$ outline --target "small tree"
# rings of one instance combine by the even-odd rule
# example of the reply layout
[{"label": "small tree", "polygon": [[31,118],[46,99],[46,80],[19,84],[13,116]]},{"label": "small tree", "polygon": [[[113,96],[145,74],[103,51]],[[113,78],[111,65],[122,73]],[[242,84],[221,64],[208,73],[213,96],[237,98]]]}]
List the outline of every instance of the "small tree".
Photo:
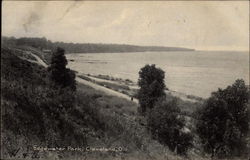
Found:
[{"label": "small tree", "polygon": [[216,92],[212,93],[212,95],[207,101],[203,107],[199,112],[198,110],[199,120],[197,126],[197,131],[206,152],[210,153],[214,156],[225,156],[240,155],[244,150],[245,146],[244,142],[248,132],[249,128],[249,110],[247,106],[248,96],[249,95],[248,90],[243,80],[236,80],[232,86],[228,86],[225,90],[220,89]]},{"label": "small tree", "polygon": [[152,109],[155,103],[158,99],[160,97],[165,96],[165,91],[164,93],[165,85],[164,81],[165,75],[164,71],[159,68],[156,68],[154,64],[152,65],[147,65],[140,69],[139,76],[138,84],[140,88],[138,93],[138,97],[141,109],[141,111],[143,114],[145,113],[147,109]]},{"label": "small tree", "polygon": [[67,61],[67,60],[64,54],[64,49],[58,47],[56,52],[53,53],[51,61],[51,65],[48,68],[49,73],[50,71],[50,76],[51,80],[52,80],[58,85],[64,87],[70,87],[74,90],[76,89],[75,82],[75,76],[74,72],[67,68],[66,69]]},{"label": "small tree", "polygon": [[159,142],[163,144],[169,146],[170,150],[175,151],[179,154],[183,154],[185,155],[189,148],[192,147],[192,143],[193,137],[190,132],[185,126],[185,122],[184,117],[180,115],[180,109],[177,105],[177,103],[176,99],[174,99],[169,102],[168,102],[164,99],[160,99],[156,104],[149,114],[148,121],[148,126],[152,134],[153,138],[159,140]]}]

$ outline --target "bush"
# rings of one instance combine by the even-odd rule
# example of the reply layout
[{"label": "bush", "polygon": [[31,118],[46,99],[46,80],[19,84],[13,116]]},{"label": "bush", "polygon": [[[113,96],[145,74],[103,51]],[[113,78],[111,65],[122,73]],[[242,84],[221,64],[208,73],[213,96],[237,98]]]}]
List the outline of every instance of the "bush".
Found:
[{"label": "bush", "polygon": [[165,95],[164,89],[165,87],[164,79],[165,75],[164,71],[159,68],[156,68],[154,64],[152,65],[147,65],[142,68],[141,69],[139,72],[139,77],[138,84],[140,88],[138,93],[138,97],[142,113],[143,115],[147,110],[148,109],[152,109],[155,103],[158,99],[160,97]]},{"label": "bush", "polygon": [[158,140],[165,145],[166,145],[171,149],[169,150],[175,151],[179,154],[185,155],[188,150],[192,145],[192,141],[193,137],[189,132],[189,131],[185,126],[185,122],[184,118],[180,114],[180,107],[179,109],[176,103],[176,99],[172,100],[168,102],[166,100],[162,99],[158,101],[154,109],[153,108],[150,114],[149,112],[148,121],[148,126],[150,131],[151,131],[153,138],[157,139]]},{"label": "bush", "polygon": [[48,68],[48,72],[49,70],[51,80],[55,82],[57,84],[55,85],[59,85],[62,87],[66,87],[70,86],[73,90],[76,90],[75,73],[66,67],[67,64],[67,60],[64,54],[65,50],[61,48],[57,48],[57,52],[53,53],[51,61],[51,65]]},{"label": "bush", "polygon": [[243,80],[236,80],[232,86],[228,86],[225,90],[220,89],[216,92],[212,93],[211,97],[207,100],[202,109],[198,111],[198,115],[197,132],[200,138],[206,152],[211,153],[211,157],[216,156],[220,157],[229,156],[238,156],[242,154],[245,148],[245,139],[248,133],[249,127],[249,108],[247,107],[248,95],[249,95],[248,90]]}]

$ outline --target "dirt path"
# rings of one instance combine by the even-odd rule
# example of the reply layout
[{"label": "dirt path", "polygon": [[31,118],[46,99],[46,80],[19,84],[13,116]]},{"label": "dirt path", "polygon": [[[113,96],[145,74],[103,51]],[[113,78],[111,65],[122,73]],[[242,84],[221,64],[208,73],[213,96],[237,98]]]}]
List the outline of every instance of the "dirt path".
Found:
[{"label": "dirt path", "polygon": [[46,68],[48,66],[41,58],[34,54],[30,51],[26,51],[26,54],[32,55],[36,60],[38,62],[36,62],[32,60],[32,62],[38,63],[39,64],[45,67]]},{"label": "dirt path", "polygon": [[[126,99],[127,100],[131,101],[131,97],[128,96],[119,92],[107,88],[96,84],[83,79],[77,76],[76,78],[76,82],[77,80],[78,82],[89,86],[97,90],[104,92],[109,95],[115,96]],[[133,102],[137,104],[138,104],[138,100],[134,98],[133,97]]]},{"label": "dirt path", "polygon": [[94,76],[89,76],[85,74],[83,75],[89,78],[98,82],[106,82],[114,84],[118,84],[118,85],[122,83],[120,83],[115,81],[107,80],[99,78],[93,77]]},{"label": "dirt path", "polygon": [[79,73],[79,75],[83,75],[97,82],[104,82],[120,85],[125,85],[129,87],[131,89],[139,89],[139,87],[135,85],[131,85],[125,84],[121,82],[109,80],[98,78],[91,76],[88,75],[83,73]]},{"label": "dirt path", "polygon": [[[77,75],[75,80],[86,85],[90,86],[95,89],[98,90],[102,91],[109,95],[120,97],[128,100],[131,101],[131,97],[122,93],[118,92],[113,90],[99,85],[83,79],[81,78]],[[26,53],[31,55],[38,61],[29,60],[30,62],[37,63],[45,67],[49,67],[48,66],[41,58],[29,51],[26,51]],[[180,98],[185,101],[196,102],[198,102],[197,101],[193,99],[189,99],[184,95],[178,94],[178,92],[172,92],[170,91],[173,95]],[[105,80],[97,78],[90,76],[86,76],[94,80],[104,82],[119,84],[118,82],[114,82],[109,80]],[[134,89],[138,89],[138,86],[129,86],[129,87]],[[138,99],[133,98],[133,102],[137,103],[138,105]]]},{"label": "dirt path", "polygon": [[[103,92],[109,95],[115,96],[126,99],[127,100],[131,101],[131,97],[128,96],[119,92],[107,88],[96,84],[83,79],[78,76],[76,76],[76,81],[80,83],[84,84],[91,87],[95,89]],[[45,67],[45,68],[49,66],[45,63],[44,62],[41,58],[29,51],[26,51],[26,53],[31,55],[38,61],[30,61],[34,63],[34,62],[39,64]],[[138,104],[138,100],[134,98],[133,97],[133,102],[137,104]]]}]

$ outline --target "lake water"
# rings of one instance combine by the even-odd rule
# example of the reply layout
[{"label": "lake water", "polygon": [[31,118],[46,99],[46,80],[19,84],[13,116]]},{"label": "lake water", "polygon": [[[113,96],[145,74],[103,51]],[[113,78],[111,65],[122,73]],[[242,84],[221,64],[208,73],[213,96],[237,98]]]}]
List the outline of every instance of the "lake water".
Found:
[{"label": "lake water", "polygon": [[[221,51],[194,51],[186,52],[180,51],[182,52],[147,52],[125,53],[114,53],[68,54],[66,55],[68,62],[68,67],[81,73],[98,74],[110,75],[116,77],[126,79],[130,79],[137,82],[139,69],[148,64],[154,64],[165,71],[165,82],[167,87],[171,90],[187,94],[199,96],[205,98],[209,97],[212,91],[216,91],[219,87],[222,88],[232,84],[236,79],[241,78],[245,80],[246,84],[249,84],[249,52]],[[68,61],[73,59],[74,61]]]}]

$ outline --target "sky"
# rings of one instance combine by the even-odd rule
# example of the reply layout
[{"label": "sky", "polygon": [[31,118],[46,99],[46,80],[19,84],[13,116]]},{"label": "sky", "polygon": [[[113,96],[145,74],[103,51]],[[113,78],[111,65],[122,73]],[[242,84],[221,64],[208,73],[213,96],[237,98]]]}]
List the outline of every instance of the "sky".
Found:
[{"label": "sky", "polygon": [[204,50],[249,50],[249,1],[153,1],[64,1],[2,1],[2,35],[6,36],[23,37],[46,37],[48,40],[78,43],[107,43],[162,46],[185,47]]}]

